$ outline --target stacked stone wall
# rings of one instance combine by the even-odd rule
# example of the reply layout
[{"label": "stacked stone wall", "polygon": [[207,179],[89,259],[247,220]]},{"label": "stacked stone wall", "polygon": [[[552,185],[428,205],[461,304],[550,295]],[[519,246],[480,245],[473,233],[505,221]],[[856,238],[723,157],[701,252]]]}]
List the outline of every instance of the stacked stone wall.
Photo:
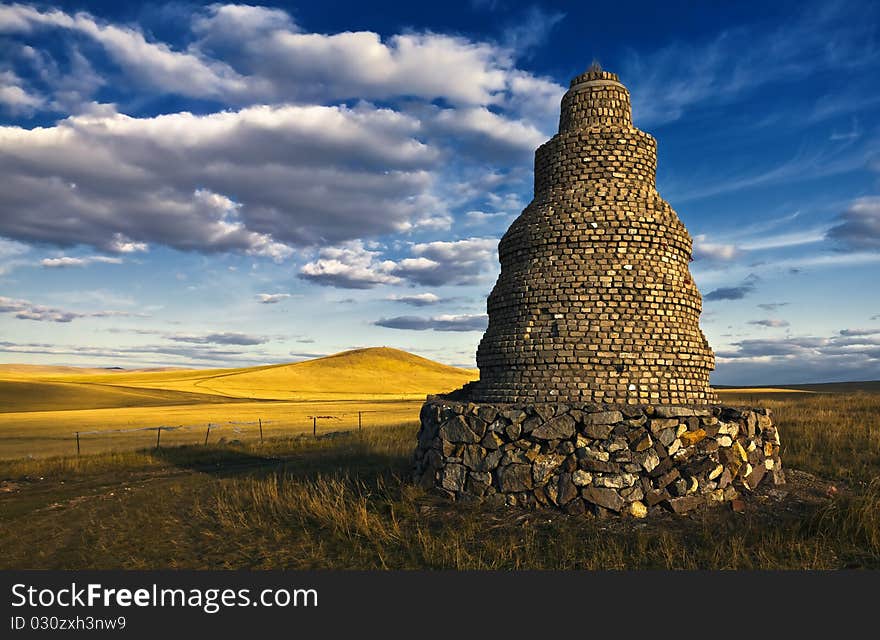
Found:
[{"label": "stacked stone wall", "polygon": [[415,480],[427,488],[436,488],[455,499],[480,498],[508,506],[561,508],[569,513],[626,514],[644,518],[651,510],[665,509],[678,513],[731,501],[767,482],[777,484],[785,481],[779,456],[780,440],[769,410],[720,406],[656,406],[577,404],[475,404],[432,395],[423,406],[415,458]]}]

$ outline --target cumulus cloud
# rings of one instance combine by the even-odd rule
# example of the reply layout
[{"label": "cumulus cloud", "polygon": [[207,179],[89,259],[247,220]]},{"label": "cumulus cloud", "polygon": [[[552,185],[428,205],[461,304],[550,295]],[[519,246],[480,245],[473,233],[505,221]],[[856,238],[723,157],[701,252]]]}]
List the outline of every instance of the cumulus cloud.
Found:
[{"label": "cumulus cloud", "polygon": [[40,265],[47,268],[57,268],[82,267],[97,263],[106,264],[122,264],[123,260],[121,258],[108,256],[93,255],[79,257],[63,256],[52,258],[45,258],[40,261]]},{"label": "cumulus cloud", "polygon": [[103,310],[91,312],[81,312],[71,311],[34,303],[23,299],[15,299],[0,295],[0,313],[7,313],[12,314],[19,319],[48,322],[67,323],[79,318],[131,317],[146,317],[145,314],[114,310]]},{"label": "cumulus cloud", "polygon": [[776,302],[774,303],[766,303],[758,304],[757,307],[769,312],[775,311],[782,307],[791,304],[787,302]]},{"label": "cumulus cloud", "polygon": [[838,216],[837,224],[828,230],[827,237],[840,243],[846,248],[868,250],[880,250],[880,196],[869,196],[856,199],[847,210]]},{"label": "cumulus cloud", "polygon": [[704,301],[738,300],[753,292],[759,280],[758,275],[750,274],[740,285],[732,287],[724,287],[715,289],[703,296]]},{"label": "cumulus cloud", "polygon": [[405,295],[393,295],[386,298],[386,300],[398,302],[412,306],[421,307],[436,304],[441,301],[440,297],[432,293],[421,293],[423,294]]},{"label": "cumulus cloud", "polygon": [[476,210],[465,212],[465,220],[467,225],[479,225],[489,223],[499,219],[503,220],[505,218],[509,215],[507,212],[485,212]]},{"label": "cumulus cloud", "polygon": [[484,107],[472,107],[468,108],[444,109],[436,110],[424,123],[437,132],[461,136],[471,153],[479,157],[493,159],[514,153],[530,159],[536,148],[546,141],[550,136],[540,131],[534,124],[495,113]]},{"label": "cumulus cloud", "polygon": [[0,7],[0,33],[28,32],[42,28],[51,28],[78,33],[91,39],[101,46],[116,63],[125,69],[127,74],[152,87],[166,92],[198,97],[215,97],[246,92],[251,84],[224,63],[206,58],[193,51],[176,51],[166,44],[148,41],[139,29],[102,23],[83,11],[72,15],[59,10],[41,11],[34,7],[19,4]]},{"label": "cumulus cloud", "polygon": [[22,86],[22,80],[14,73],[10,71],[1,71],[0,76],[0,108],[13,115],[30,114],[45,104],[44,98],[30,92]]},{"label": "cumulus cloud", "polygon": [[146,249],[146,242],[202,252],[239,251],[281,260],[291,255],[294,247],[325,241],[334,242],[413,227],[424,214],[424,201],[433,179],[425,169],[435,161],[434,151],[411,136],[418,123],[396,112],[362,105],[356,108],[312,106],[263,106],[199,116],[187,112],[135,119],[112,111],[70,117],[51,127],[27,130],[16,127],[0,127],[0,165],[5,181],[0,197],[0,235],[27,242],[44,242],[64,246],[86,244],[108,251],[128,252]]},{"label": "cumulus cloud", "polygon": [[712,379],[719,384],[775,384],[877,379],[880,375],[880,338],[870,335],[849,336],[840,334],[828,337],[808,336],[793,336],[782,338],[746,339],[732,344],[732,349],[716,350],[717,369]]},{"label": "cumulus cloud", "polygon": [[[373,31],[349,31],[328,34],[308,32],[282,9],[243,5],[215,4],[193,13],[190,41],[184,49],[151,39],[136,27],[109,24],[82,11],[74,14],[22,5],[0,6],[0,32],[25,38],[34,33],[51,30],[74,33],[99,45],[121,71],[123,80],[132,80],[159,92],[224,101],[229,104],[271,103],[288,101],[325,103],[359,99],[417,98],[429,103],[439,99],[456,106],[470,107],[501,106],[528,113],[529,117],[549,122],[565,89],[551,79],[516,68],[516,57],[544,37],[560,16],[533,9],[527,20],[515,29],[508,28],[502,42],[481,42],[458,36],[432,32],[394,34],[385,38]],[[36,98],[10,96],[20,102]]]},{"label": "cumulus cloud", "polygon": [[740,253],[736,245],[710,242],[705,234],[695,235],[693,241],[693,256],[695,260],[729,261],[737,257]]},{"label": "cumulus cloud", "polygon": [[0,353],[33,354],[63,357],[68,361],[72,357],[92,364],[99,360],[123,363],[127,366],[132,364],[153,365],[195,365],[201,363],[215,366],[221,363],[233,363],[244,366],[287,362],[291,359],[287,355],[270,353],[252,349],[245,351],[208,345],[185,345],[153,344],[111,348],[64,344],[2,341],[0,345]]},{"label": "cumulus cloud", "polygon": [[193,27],[198,39],[192,48],[202,54],[227,60],[239,77],[248,78],[250,89],[268,100],[283,95],[288,99],[326,101],[344,100],[352,98],[385,99],[404,96],[416,97],[429,101],[441,98],[453,104],[463,106],[502,104],[531,89],[540,88],[542,94],[554,92],[561,96],[561,87],[552,81],[517,69],[515,65],[514,47],[524,43],[510,43],[506,46],[469,40],[462,37],[429,32],[397,34],[384,39],[375,32],[361,31],[324,34],[307,32],[281,11],[256,7],[235,7],[216,5],[195,19]]},{"label": "cumulus cloud", "polygon": [[196,344],[249,345],[258,345],[268,342],[268,338],[260,336],[256,336],[235,332],[220,332],[201,335],[185,334],[172,334],[164,336],[168,339],[177,342]]},{"label": "cumulus cloud", "polygon": [[867,336],[880,334],[880,329],[845,329],[840,331],[840,335],[846,337],[863,336]]},{"label": "cumulus cloud", "polygon": [[[520,37],[501,44],[442,34],[409,32],[385,37],[369,31],[324,34],[309,32],[281,8],[217,4],[194,11],[186,44],[175,46],[157,40],[136,26],[115,24],[89,15],[23,5],[0,6],[0,32],[19,40],[18,55],[32,65],[48,93],[41,108],[72,114],[45,128],[0,127],[0,169],[5,177],[0,197],[0,236],[64,247],[83,245],[116,254],[147,251],[152,244],[186,251],[241,252],[284,261],[299,247],[334,246],[359,238],[451,227],[450,206],[466,204],[442,159],[453,147],[463,162],[495,161],[509,167],[520,166],[553,122],[564,87],[516,67],[517,49],[532,46]],[[144,91],[208,99],[227,108],[214,114],[170,113],[152,117],[129,117],[110,104],[88,103],[101,86],[126,87],[135,102]],[[59,65],[56,51],[34,49],[26,42],[64,33],[76,36],[59,38],[68,60]],[[3,72],[6,85],[30,91],[13,72]],[[425,261],[401,265],[402,270],[432,269]],[[552,25],[556,18],[542,13],[541,24]],[[382,109],[364,100],[380,101]]]},{"label": "cumulus cloud", "polygon": [[462,332],[467,331],[485,331],[488,323],[488,315],[442,315],[431,317],[409,316],[401,316],[389,318],[383,318],[374,322],[375,326],[397,329],[422,331],[426,330]]},{"label": "cumulus cloud", "polygon": [[323,353],[307,352],[302,352],[290,351],[289,355],[299,360],[306,359],[311,359],[324,357],[330,354]]},{"label": "cumulus cloud", "polygon": [[258,300],[261,304],[276,304],[282,301],[291,297],[291,294],[287,293],[276,293],[272,294],[266,293],[260,293],[256,295]]},{"label": "cumulus cloud", "polygon": [[420,285],[435,286],[450,284],[472,284],[489,275],[494,275],[497,261],[496,255],[498,239],[493,238],[470,238],[456,241],[437,241],[412,245],[411,252],[415,257],[401,260],[393,268],[392,273]]},{"label": "cumulus cloud", "polygon": [[400,278],[391,273],[395,267],[395,262],[388,260],[379,260],[380,252],[366,249],[362,240],[356,240],[339,247],[327,247],[320,250],[317,259],[302,266],[299,273],[300,278],[322,285],[353,289],[366,289],[382,284],[395,284],[401,282]]},{"label": "cumulus cloud", "polygon": [[466,38],[430,32],[397,34],[384,39],[377,32],[365,31],[325,34],[305,32],[285,11],[263,7],[215,4],[195,14],[191,26],[196,39],[184,50],[177,50],[164,43],[151,41],[137,28],[106,24],[82,11],[73,15],[57,10],[44,11],[25,5],[0,6],[0,32],[26,34],[37,29],[54,29],[77,33],[96,42],[126,74],[160,91],[193,97],[220,98],[235,102],[254,96],[258,100],[338,101],[353,98],[386,98],[398,96],[415,96],[429,101],[440,98],[462,105],[500,104],[536,86],[544,93],[561,93],[561,88],[550,80],[516,69],[514,50],[534,45],[536,34],[532,28],[528,41],[512,39],[505,45],[473,41]]},{"label": "cumulus cloud", "polygon": [[753,320],[748,322],[748,324],[764,327],[773,328],[787,327],[791,324],[787,321],[779,319],[761,319],[759,320]]},{"label": "cumulus cloud", "polygon": [[322,285],[343,288],[364,289],[386,284],[399,284],[405,281],[420,285],[429,286],[472,284],[494,271],[497,239],[487,238],[470,238],[456,241],[440,241],[413,244],[409,249],[412,256],[395,261],[381,258],[381,251],[366,249],[362,241],[356,240],[340,246],[321,249],[316,260],[307,263],[300,269],[299,277]]},{"label": "cumulus cloud", "polygon": [[148,251],[149,247],[148,243],[139,242],[135,242],[120,233],[115,233],[107,245],[108,250],[115,253],[127,253],[144,252]]}]

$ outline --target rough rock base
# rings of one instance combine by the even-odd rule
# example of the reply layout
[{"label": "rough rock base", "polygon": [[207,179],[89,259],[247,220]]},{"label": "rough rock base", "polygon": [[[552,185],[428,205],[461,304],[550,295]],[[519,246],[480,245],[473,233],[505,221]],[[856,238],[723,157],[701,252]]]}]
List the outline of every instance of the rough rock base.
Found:
[{"label": "rough rock base", "polygon": [[420,411],[421,425],[414,457],[416,482],[427,488],[436,488],[453,499],[481,498],[503,505],[526,507],[558,507],[569,513],[624,514],[640,517],[664,508],[680,514],[701,507],[736,500],[742,492],[754,490],[761,483],[783,484],[779,436],[768,409],[724,406],[553,404],[478,404],[430,395]]}]

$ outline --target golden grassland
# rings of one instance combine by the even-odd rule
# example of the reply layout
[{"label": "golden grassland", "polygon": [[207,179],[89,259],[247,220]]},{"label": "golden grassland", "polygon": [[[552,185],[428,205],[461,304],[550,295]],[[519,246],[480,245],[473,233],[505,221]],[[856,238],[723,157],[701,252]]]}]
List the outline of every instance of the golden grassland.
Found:
[{"label": "golden grassland", "polygon": [[[29,376],[44,382],[174,391],[238,399],[301,401],[347,399],[423,399],[426,394],[452,390],[478,377],[478,371],[444,365],[397,349],[378,347],[353,350],[297,363],[235,369],[140,371],[129,372],[90,370],[82,374],[66,373],[62,374],[40,373]],[[0,368],[0,381],[6,377]],[[92,393],[84,387],[84,394]]]},{"label": "golden grassland", "polygon": [[208,423],[212,424],[211,438],[242,439],[259,438],[258,420],[263,421],[264,437],[313,431],[311,416],[333,416],[319,421],[319,431],[349,429],[360,424],[391,424],[415,418],[425,395],[455,389],[478,376],[476,371],[447,366],[388,347],[356,350],[300,363],[241,369],[201,370],[120,371],[93,369],[81,371],[68,367],[0,365],[0,458],[58,455],[75,451],[74,432],[81,432],[81,448],[89,452],[142,448],[155,440],[155,431],[129,431],[162,426],[184,427],[162,433],[161,440],[168,445],[202,442]]},{"label": "golden grassland", "polygon": [[782,435],[784,464],[793,482],[816,475],[837,487],[804,500],[785,500],[763,509],[757,495],[743,514],[722,507],[689,517],[668,516],[656,522],[578,517],[545,511],[493,510],[479,503],[451,503],[424,492],[408,481],[409,465],[418,426],[415,421],[371,425],[363,430],[323,437],[275,436],[261,444],[257,441],[71,456],[0,461],[0,568],[336,568],[359,569],[408,568],[463,569],[799,569],[880,568],[880,394],[863,392],[829,393],[764,393],[754,388],[744,393],[724,391],[724,402],[766,405],[773,410]]}]

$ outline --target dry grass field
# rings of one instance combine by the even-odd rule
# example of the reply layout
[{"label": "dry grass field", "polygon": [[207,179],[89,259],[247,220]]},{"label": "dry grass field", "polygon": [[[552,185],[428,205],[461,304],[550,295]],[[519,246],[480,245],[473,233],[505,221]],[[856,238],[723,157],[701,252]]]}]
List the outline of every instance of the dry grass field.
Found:
[{"label": "dry grass field", "polygon": [[319,432],[355,428],[360,424],[392,424],[416,418],[425,394],[452,390],[477,377],[477,371],[446,366],[395,349],[377,348],[356,350],[295,364],[227,370],[169,370],[125,372],[93,369],[82,371],[67,367],[31,367],[19,365],[0,365],[0,459],[68,454],[76,451],[74,432],[82,432],[81,449],[88,453],[139,449],[155,441],[157,426],[184,427],[163,432],[161,438],[168,446],[202,442],[209,422],[213,439],[242,440],[259,439],[258,419],[263,422],[264,437],[312,432],[312,416],[334,416],[318,421]]},{"label": "dry grass field", "polygon": [[[740,514],[723,507],[687,517],[668,515],[652,521],[575,517],[547,511],[493,510],[478,503],[451,503],[416,488],[407,479],[417,429],[416,412],[402,413],[400,420],[374,420],[360,432],[345,428],[317,437],[276,431],[266,438],[161,448],[119,449],[113,452],[0,460],[0,568],[244,568],[629,569],[664,568],[705,569],[805,569],[880,568],[880,393],[865,391],[722,390],[726,403],[764,405],[773,409],[783,437],[783,459],[791,482],[780,491],[759,491],[747,498],[747,509]],[[202,410],[195,404],[86,410],[155,412],[164,418],[172,408]],[[134,389],[131,378],[156,374],[111,374],[113,381]],[[232,398],[230,408],[268,403]],[[175,377],[171,384],[183,384],[183,372],[159,372]],[[180,385],[174,393],[202,393]]]}]

